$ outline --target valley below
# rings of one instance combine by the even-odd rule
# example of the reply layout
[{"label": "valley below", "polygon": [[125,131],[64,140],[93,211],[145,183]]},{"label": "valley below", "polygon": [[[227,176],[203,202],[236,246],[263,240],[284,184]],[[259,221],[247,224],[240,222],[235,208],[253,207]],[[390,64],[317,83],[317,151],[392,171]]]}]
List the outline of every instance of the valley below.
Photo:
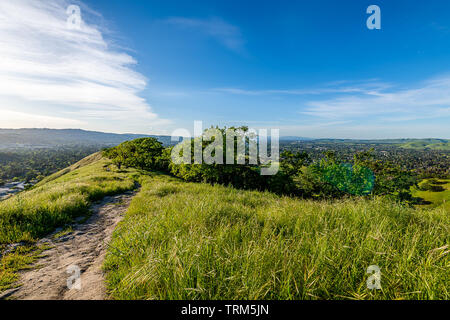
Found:
[{"label": "valley below", "polygon": [[5,199],[8,197],[18,193],[24,190],[28,183],[24,182],[8,182],[10,183],[6,183],[1,186],[0,187],[0,201]]}]

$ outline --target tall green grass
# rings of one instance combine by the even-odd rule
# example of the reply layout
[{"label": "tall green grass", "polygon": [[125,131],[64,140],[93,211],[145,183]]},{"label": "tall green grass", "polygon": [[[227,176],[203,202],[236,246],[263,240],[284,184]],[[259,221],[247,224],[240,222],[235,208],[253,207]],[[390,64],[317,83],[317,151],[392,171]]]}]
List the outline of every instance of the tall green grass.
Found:
[{"label": "tall green grass", "polygon": [[[236,190],[232,188],[182,182],[164,175],[153,174],[148,177],[134,170],[107,169],[110,160],[100,159],[98,155],[48,178],[34,188],[0,203],[0,246],[21,241],[33,241],[72,221],[76,217],[88,214],[91,203],[106,196],[133,189],[138,176],[143,186],[141,192],[134,198],[126,216],[114,234],[105,263],[108,288],[112,298],[121,299],[449,299],[449,208],[443,206],[429,210],[418,210],[404,207],[381,198],[365,199],[350,199],[332,202],[322,202],[279,197],[269,193]],[[19,252],[17,257],[5,256],[0,263],[0,290],[8,287],[17,277],[16,271],[26,266],[34,256],[24,256]],[[378,265],[382,272],[382,290],[372,291],[366,288],[367,268],[371,265]]]},{"label": "tall green grass", "polygon": [[56,228],[71,223],[75,217],[88,216],[91,203],[106,196],[123,192],[134,188],[136,170],[126,170],[118,171],[113,169],[109,160],[103,159],[98,153],[84,159],[72,166],[46,178],[31,190],[19,194],[0,203],[0,253],[7,244],[24,241],[28,244],[0,258],[0,292],[9,288],[19,279],[18,271],[29,267],[43,249],[35,246],[34,241],[52,232]]},{"label": "tall green grass", "polygon": [[[449,212],[443,208],[431,210],[414,210],[377,197],[371,200],[353,199],[330,202],[319,202],[281,197],[268,193],[236,190],[232,188],[182,182],[166,176],[156,175],[142,179],[142,191],[134,198],[125,218],[115,231],[105,262],[109,294],[115,299],[449,299]],[[366,285],[367,277],[366,270],[371,265],[379,265],[382,273],[381,282],[382,290],[369,290]]]},{"label": "tall green grass", "polygon": [[26,191],[4,201],[0,202],[0,250],[2,245],[23,241],[31,242],[51,232],[57,227],[70,223],[76,217],[88,214],[91,201],[100,200],[105,196],[123,192],[134,188],[135,180],[131,177],[132,171],[107,171],[106,167],[110,161],[105,159],[96,159],[92,162],[85,160],[85,165],[79,166],[75,169],[59,173],[45,183],[40,184],[30,191]]}]

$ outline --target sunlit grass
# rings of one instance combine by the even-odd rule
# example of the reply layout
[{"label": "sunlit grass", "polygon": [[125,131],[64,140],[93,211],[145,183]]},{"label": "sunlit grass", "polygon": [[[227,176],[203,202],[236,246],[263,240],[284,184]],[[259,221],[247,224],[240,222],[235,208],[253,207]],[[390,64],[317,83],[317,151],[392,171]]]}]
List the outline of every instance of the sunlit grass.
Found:
[{"label": "sunlit grass", "polygon": [[[431,210],[416,210],[379,198],[370,199],[350,199],[331,202],[299,200],[261,192],[243,191],[225,187],[181,182],[166,176],[156,175],[142,179],[142,191],[134,198],[125,218],[116,230],[105,262],[109,292],[114,299],[446,299],[450,298],[448,282],[450,233],[449,228],[449,214],[442,208]],[[366,285],[367,277],[366,270],[371,265],[379,265],[382,273],[382,290],[370,291]]]},{"label": "sunlit grass", "polygon": [[[413,191],[413,196],[421,198],[424,200],[430,202],[430,204],[420,206],[420,207],[429,208],[442,207],[450,213],[450,179],[437,179],[442,184],[438,184],[446,190],[441,192],[426,191],[418,190],[416,187]],[[428,181],[428,179],[424,179],[421,183],[422,184]]]},{"label": "sunlit grass", "polygon": [[102,159],[77,169],[48,182],[37,186],[33,189],[19,194],[0,203],[0,246],[21,241],[31,242],[51,232],[56,228],[72,222],[74,218],[88,214],[91,201],[100,200],[105,196],[120,193],[134,188],[135,181],[131,176],[132,171],[107,171],[105,167],[109,160]]},{"label": "sunlit grass", "polygon": [[1,292],[14,286],[14,284],[19,280],[19,276],[18,271],[31,268],[31,264],[39,258],[41,253],[49,248],[45,246],[37,247],[33,245],[29,245],[20,247],[13,252],[6,255],[0,260],[0,292]]},{"label": "sunlit grass", "polygon": [[[31,190],[19,194],[0,203],[0,253],[7,244],[22,242],[32,245],[36,240],[52,232],[58,227],[66,226],[73,222],[74,218],[89,215],[90,206],[93,201],[100,200],[106,196],[124,192],[135,188],[134,170],[126,170],[118,171],[107,167],[110,160],[102,159],[96,154],[81,161],[75,165],[51,176]],[[0,291],[10,287],[18,278],[17,271],[27,267],[34,261],[35,256],[22,252],[25,247],[19,247],[19,249],[1,258],[0,263]],[[67,229],[62,231],[59,236],[67,233]]]},{"label": "sunlit grass", "polygon": [[[106,159],[95,158],[52,176],[32,189],[0,203],[0,246],[21,241],[32,242],[60,227],[70,225],[76,217],[88,215],[92,202],[134,188],[136,179],[142,184],[141,192],[134,198],[125,217],[114,234],[105,263],[109,294],[116,299],[449,299],[449,209],[444,206],[424,210],[405,207],[382,198],[366,199],[354,198],[336,201],[314,201],[280,197],[267,192],[243,191],[221,186],[188,183],[163,175],[114,169]],[[18,251],[3,257],[0,263],[0,291],[12,285],[18,278],[17,271],[28,267],[35,257],[32,253]],[[367,268],[371,265],[379,265],[382,273],[382,290],[373,291],[366,288]]]}]

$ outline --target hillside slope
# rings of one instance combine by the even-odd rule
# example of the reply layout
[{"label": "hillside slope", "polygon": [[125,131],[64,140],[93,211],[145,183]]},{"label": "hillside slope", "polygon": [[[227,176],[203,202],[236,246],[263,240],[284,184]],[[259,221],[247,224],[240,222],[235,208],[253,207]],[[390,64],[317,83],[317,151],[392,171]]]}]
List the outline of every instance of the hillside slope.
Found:
[{"label": "hillside slope", "polygon": [[[427,210],[408,208],[381,198],[354,198],[336,201],[311,201],[277,196],[267,192],[245,191],[223,186],[184,182],[166,175],[129,169],[117,170],[108,160],[95,154],[78,164],[54,175],[31,190],[0,203],[0,246],[22,241],[31,243],[69,223],[79,216],[88,216],[91,203],[106,196],[121,193],[134,188],[137,180],[143,188],[133,199],[125,217],[113,234],[104,267],[107,272],[107,287],[112,299],[449,299],[450,295],[447,284],[449,263],[450,225],[449,212],[443,207]],[[18,265],[24,267],[35,258],[20,253],[4,256],[0,263],[0,291],[16,280]],[[366,285],[367,269],[371,265],[378,265],[382,271],[382,290],[369,290]]]},{"label": "hillside slope", "polygon": [[406,149],[414,149],[419,150],[428,149],[433,150],[450,151],[450,141],[443,139],[425,139],[421,140],[415,140],[409,141],[405,143],[400,144],[399,146]]},{"label": "hillside slope", "polygon": [[[419,190],[415,187],[414,190],[413,195],[420,198],[429,203],[422,206],[430,208],[442,207],[450,213],[450,179],[441,179],[439,184],[444,190],[439,192]],[[418,185],[422,185],[429,180],[424,180]]]},{"label": "hillside slope", "polygon": [[[17,271],[23,268],[28,268],[28,264],[32,263],[43,249],[35,246],[36,241],[60,228],[72,224],[76,218],[89,217],[91,206],[94,202],[102,199],[106,196],[120,194],[135,188],[136,184],[135,176],[136,170],[119,170],[109,169],[110,161],[98,154],[94,154],[84,159],[78,163],[47,178],[31,190],[23,192],[0,203],[0,291],[9,288],[18,278]],[[4,249],[9,248],[11,244],[16,249],[2,256]],[[23,246],[16,246],[19,242]]]},{"label": "hillside slope", "polygon": [[[442,208],[430,210],[416,210],[393,203],[383,198],[365,199],[356,198],[332,202],[294,199],[265,192],[243,191],[227,187],[182,182],[164,175],[154,175],[141,178],[142,190],[133,200],[126,216],[115,232],[105,264],[108,275],[108,288],[113,298],[120,299],[393,299],[449,299],[450,293],[447,283],[449,262],[450,224],[449,212]],[[368,277],[367,268],[372,265],[378,265],[382,271],[382,290],[368,290],[366,283]]]},{"label": "hillside slope", "polygon": [[51,175],[45,178],[34,186],[36,187],[34,188],[42,186],[67,174],[73,171],[91,164],[98,162],[103,158],[101,152],[97,152],[93,154],[86,157],[74,164]]},{"label": "hillside slope", "polygon": [[[82,219],[61,231],[57,231],[39,241],[37,246],[43,246],[47,248],[41,258],[35,259],[35,263],[28,268],[21,271],[19,281],[10,289],[0,293],[0,300],[5,298],[17,300],[102,300],[107,298],[106,293],[104,274],[101,270],[107,247],[113,231],[127,209],[130,201],[135,192],[130,191],[116,196],[106,197],[100,202],[91,207],[92,214],[87,220]],[[67,286],[68,275],[67,270],[69,265],[72,270],[78,268],[83,271],[81,275],[81,290],[70,290]]]},{"label": "hillside slope", "polygon": [[124,170],[118,171],[109,169],[110,161],[101,157],[101,155],[95,154],[74,165],[49,177],[30,190],[23,192],[0,203],[0,245],[23,241],[32,241],[52,231],[56,228],[70,221],[74,218],[88,214],[89,205],[93,201],[101,199],[105,196],[120,193],[134,188],[135,181],[132,175],[135,170]]}]

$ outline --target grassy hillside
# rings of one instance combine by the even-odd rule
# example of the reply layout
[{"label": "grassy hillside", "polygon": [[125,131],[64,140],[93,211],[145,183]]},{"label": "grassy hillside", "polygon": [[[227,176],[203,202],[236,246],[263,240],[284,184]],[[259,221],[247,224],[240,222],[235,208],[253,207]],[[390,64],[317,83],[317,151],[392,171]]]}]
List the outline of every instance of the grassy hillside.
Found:
[{"label": "grassy hillside", "polygon": [[399,145],[400,147],[408,149],[428,149],[435,150],[450,151],[450,141],[442,139],[426,139],[422,140],[413,140]]},{"label": "grassy hillside", "polygon": [[134,188],[134,180],[130,177],[131,171],[107,171],[106,166],[110,161],[100,158],[97,154],[87,158],[74,166],[49,177],[30,190],[8,199],[0,203],[0,245],[22,241],[32,241],[52,231],[57,227],[72,221],[73,218],[87,214],[92,201],[101,199],[107,195],[119,193]]},{"label": "grassy hillside", "polygon": [[[33,244],[36,240],[73,221],[76,217],[89,215],[89,209],[92,202],[101,199],[105,196],[123,192],[135,188],[134,170],[116,171],[107,169],[110,160],[103,159],[100,154],[95,154],[82,160],[76,164],[49,177],[37,185],[32,190],[24,192],[0,203],[0,291],[7,289],[18,279],[17,271],[27,268],[39,255],[46,248],[38,248]],[[1,257],[2,251],[6,245],[19,242],[24,242],[29,244],[11,253]]]},{"label": "grassy hillside", "polygon": [[75,170],[94,163],[102,159],[103,158],[101,154],[101,152],[97,152],[81,160],[74,164],[47,177],[35,185],[35,188],[42,186],[46,184]]},{"label": "grassy hillside", "polygon": [[[93,155],[79,163],[46,179],[33,189],[0,203],[0,245],[21,241],[33,241],[72,221],[74,217],[86,215],[92,202],[105,196],[134,188],[137,179],[142,185],[140,193],[134,198],[125,218],[114,234],[105,263],[108,289],[113,299],[366,299],[374,298],[387,299],[450,299],[447,282],[449,265],[448,253],[450,216],[446,207],[422,210],[407,208],[380,198],[368,199],[349,199],[332,202],[303,200],[277,196],[266,192],[242,191],[227,187],[183,182],[165,175],[112,168],[109,160]],[[33,261],[40,251],[28,252],[29,248],[23,248],[18,252],[4,256],[0,262],[0,290],[8,287],[17,277],[16,271]],[[366,288],[367,268],[371,265],[378,265],[382,272],[382,291],[371,291]]]},{"label": "grassy hillside", "polygon": [[[163,175],[142,178],[142,191],[133,201],[126,217],[115,232],[105,264],[108,275],[108,288],[113,298],[120,299],[376,299],[448,299],[450,295],[447,283],[449,263],[448,255],[450,217],[443,208],[431,210],[418,210],[403,207],[379,198],[370,200],[352,199],[334,202],[319,202],[280,197],[268,193],[241,191],[231,188],[181,182]],[[366,288],[367,268],[371,265],[378,265],[382,271],[382,291],[371,291]]]},{"label": "grassy hillside", "polygon": [[[413,195],[423,199],[427,202],[430,202],[422,207],[434,208],[439,207],[444,207],[447,212],[450,212],[450,179],[445,180],[441,179],[437,181],[440,181],[439,185],[443,187],[446,191],[437,192],[429,191],[425,191],[414,189]],[[419,185],[420,186],[430,180],[425,178]]]}]

